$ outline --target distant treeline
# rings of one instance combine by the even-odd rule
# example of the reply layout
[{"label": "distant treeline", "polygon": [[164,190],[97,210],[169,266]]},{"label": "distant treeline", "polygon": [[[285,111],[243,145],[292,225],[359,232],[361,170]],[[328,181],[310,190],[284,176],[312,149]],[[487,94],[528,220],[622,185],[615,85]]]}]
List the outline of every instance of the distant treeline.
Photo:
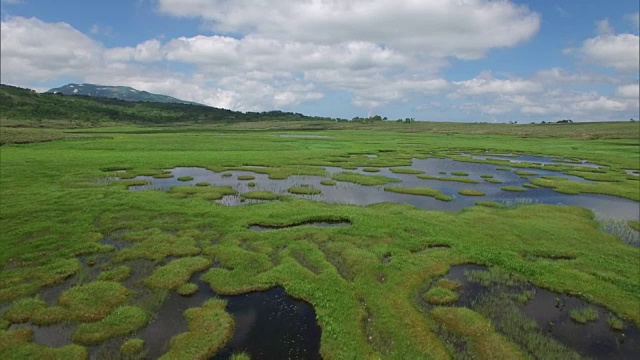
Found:
[{"label": "distant treeline", "polygon": [[169,103],[133,102],[110,98],[40,93],[29,89],[0,84],[0,118],[14,120],[44,121],[49,120],[65,121],[97,125],[102,122],[126,122],[146,124],[198,123],[197,124],[233,122],[283,120],[334,120],[329,118],[307,116],[297,113],[277,111],[257,112],[240,112],[200,105]]}]

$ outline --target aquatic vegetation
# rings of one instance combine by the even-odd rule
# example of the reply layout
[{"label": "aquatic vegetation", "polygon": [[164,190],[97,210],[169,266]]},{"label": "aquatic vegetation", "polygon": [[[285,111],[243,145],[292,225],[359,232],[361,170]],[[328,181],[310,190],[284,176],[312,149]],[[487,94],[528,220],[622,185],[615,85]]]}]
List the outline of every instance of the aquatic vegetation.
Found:
[{"label": "aquatic vegetation", "polygon": [[468,196],[482,196],[486,195],[486,193],[482,191],[476,190],[466,189],[462,189],[457,192],[461,195]]},{"label": "aquatic vegetation", "polygon": [[484,179],[486,182],[494,184],[500,184],[503,182],[497,179]]},{"label": "aquatic vegetation", "polygon": [[201,187],[206,187],[211,185],[210,183],[206,182],[199,182],[194,185]]},{"label": "aquatic vegetation", "polygon": [[585,323],[597,320],[598,318],[598,312],[595,308],[589,307],[579,309],[572,309],[569,314],[571,319],[579,323]]},{"label": "aquatic vegetation", "polygon": [[500,189],[504,191],[519,192],[524,192],[527,190],[525,189],[520,187],[514,186],[505,186]]},{"label": "aquatic vegetation", "polygon": [[292,194],[301,195],[316,195],[321,193],[322,191],[318,189],[316,189],[309,187],[292,187],[287,190],[287,191]]},{"label": "aquatic vegetation", "polygon": [[458,176],[469,176],[469,174],[465,172],[459,171],[455,171],[451,172],[451,175]]},{"label": "aquatic vegetation", "polygon": [[141,339],[137,338],[133,338],[125,341],[122,345],[120,349],[121,353],[124,355],[133,355],[141,353],[144,349],[144,341]]},{"label": "aquatic vegetation", "polygon": [[416,195],[433,197],[438,200],[445,201],[452,201],[453,198],[444,194],[437,190],[428,188],[409,188],[389,187],[385,187],[383,191],[387,191],[399,193]]},{"label": "aquatic vegetation", "polygon": [[521,185],[526,188],[533,188],[531,189],[540,188],[536,185],[534,185],[529,183],[525,183]]},{"label": "aquatic vegetation", "polygon": [[373,173],[378,172],[380,172],[380,169],[379,168],[365,167],[367,168],[363,168],[362,171],[367,172]]},{"label": "aquatic vegetation", "polygon": [[202,307],[187,309],[184,314],[188,324],[188,331],[172,338],[170,344],[169,351],[160,359],[181,359],[208,358],[215,354],[231,338],[234,328],[234,320],[225,310],[226,302],[218,299],[212,299],[205,302]]},{"label": "aquatic vegetation", "polygon": [[89,355],[87,349],[82,346],[73,344],[55,348],[46,346],[32,342],[33,332],[28,329],[21,329],[17,330],[0,330],[0,357],[8,359],[61,359],[78,360],[87,359]]},{"label": "aquatic vegetation", "polygon": [[187,283],[180,285],[176,290],[177,293],[184,296],[188,296],[193,294],[198,291],[198,287],[196,284],[192,283]]},{"label": "aquatic vegetation", "polygon": [[481,178],[486,179],[490,179],[494,177],[494,175],[488,174],[484,174],[480,175]]},{"label": "aquatic vegetation", "polygon": [[254,180],[255,178],[255,176],[249,175],[240,175],[236,177],[238,178],[236,179],[243,181],[250,180]]},{"label": "aquatic vegetation", "polygon": [[364,175],[356,173],[350,172],[343,172],[333,175],[332,179],[336,181],[350,182],[366,186],[383,185],[389,183],[400,182],[400,180],[384,176],[376,175]]},{"label": "aquatic vegetation", "polygon": [[393,167],[389,169],[390,171],[391,172],[397,174],[422,174],[425,172],[421,170],[419,170],[408,168],[393,168]]},{"label": "aquatic vegetation", "polygon": [[107,281],[96,281],[88,284],[72,287],[61,294],[58,300],[59,304],[68,310],[68,317],[82,321],[96,321],[102,319],[114,309],[125,302],[130,294],[130,291],[119,282]]},{"label": "aquatic vegetation", "polygon": [[515,170],[514,173],[521,176],[526,176],[524,177],[539,175],[535,172],[528,171],[522,170]]},{"label": "aquatic vegetation", "polygon": [[154,271],[152,275],[145,279],[145,285],[168,290],[177,288],[186,283],[194,273],[204,270],[210,267],[212,263],[210,259],[199,257],[187,257],[174,260],[168,264],[158,268]]},{"label": "aquatic vegetation", "polygon": [[334,186],[336,185],[336,181],[332,180],[325,179],[320,181],[320,184],[327,186]]},{"label": "aquatic vegetation", "polygon": [[479,181],[473,179],[462,177],[439,177],[427,175],[418,175],[417,177],[421,179],[430,180],[448,181],[475,184],[479,183]]},{"label": "aquatic vegetation", "polygon": [[281,196],[265,190],[258,190],[256,191],[252,191],[246,192],[241,195],[241,197],[246,199],[263,200],[269,201],[272,200],[276,200],[281,198]]},{"label": "aquatic vegetation", "polygon": [[547,176],[539,178],[531,178],[530,182],[535,185],[542,187],[552,188],[554,191],[567,194],[578,194],[582,193],[601,194],[612,195],[631,199],[636,201],[640,201],[640,192],[638,192],[638,186],[637,181],[627,180],[620,182],[596,182],[591,184],[575,181],[560,177],[552,177]]},{"label": "aquatic vegetation", "polygon": [[506,204],[498,202],[490,201],[477,201],[475,204],[475,205],[487,207],[496,208],[507,208],[508,206]]},{"label": "aquatic vegetation", "polygon": [[169,189],[169,193],[177,196],[178,197],[187,197],[192,196],[200,198],[206,200],[217,200],[221,199],[226,195],[236,195],[238,192],[229,186],[212,186],[204,187],[182,186],[174,186]]},{"label": "aquatic vegetation", "polygon": [[97,280],[111,281],[115,281],[120,282],[126,280],[131,275],[132,271],[131,267],[124,265],[120,265],[107,270],[102,272],[97,276]]},{"label": "aquatic vegetation", "polygon": [[247,186],[251,188],[255,187],[256,185],[256,183],[254,182],[251,182],[247,183]]},{"label": "aquatic vegetation", "polygon": [[194,179],[192,176],[180,176],[182,177],[178,177],[177,180],[180,181],[185,182],[190,181]]},{"label": "aquatic vegetation", "polygon": [[608,325],[609,323],[610,328],[618,331],[622,331],[624,328],[624,321],[618,317],[614,314],[610,314],[608,320],[607,318]]},{"label": "aquatic vegetation", "polygon": [[83,345],[90,345],[99,343],[111,338],[122,336],[130,334],[144,326],[148,322],[149,318],[147,314],[139,307],[131,306],[123,306],[115,309],[104,318],[96,322],[80,324],[73,334],[73,341]]}]

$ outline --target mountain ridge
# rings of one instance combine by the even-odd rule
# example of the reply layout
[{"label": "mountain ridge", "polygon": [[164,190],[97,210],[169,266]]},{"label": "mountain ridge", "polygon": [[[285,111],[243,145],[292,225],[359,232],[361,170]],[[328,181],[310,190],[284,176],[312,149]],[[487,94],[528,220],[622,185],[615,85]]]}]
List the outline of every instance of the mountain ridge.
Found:
[{"label": "mountain ridge", "polygon": [[50,89],[44,93],[55,94],[70,95],[74,96],[81,95],[94,97],[113,98],[128,101],[140,101],[162,103],[173,103],[197,105],[203,105],[195,102],[182,100],[168,95],[152,93],[126,86],[114,86],[85,83],[70,83],[59,87]]}]

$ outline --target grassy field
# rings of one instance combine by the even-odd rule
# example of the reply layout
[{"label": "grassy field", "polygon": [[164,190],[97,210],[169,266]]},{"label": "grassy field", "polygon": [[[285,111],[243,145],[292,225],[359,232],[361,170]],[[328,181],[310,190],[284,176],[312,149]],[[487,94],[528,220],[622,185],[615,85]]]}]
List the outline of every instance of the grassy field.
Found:
[{"label": "grassy field", "polygon": [[[219,294],[236,294],[282,286],[288,294],[312,304],[322,331],[321,354],[326,359],[445,359],[456,355],[441,337],[441,328],[472,343],[475,356],[532,357],[532,350],[520,347],[473,310],[445,306],[455,298],[454,287],[444,284],[426,294],[426,289],[454,264],[475,263],[519,275],[539,287],[575,295],[607,308],[619,319],[640,325],[640,281],[638,275],[640,250],[603,231],[591,212],[581,208],[534,204],[514,206],[485,202],[458,212],[424,211],[409,205],[387,203],[365,206],[327,204],[262,192],[246,193],[246,199],[280,200],[230,208],[211,201],[237,192],[225,186],[177,186],[168,191],[129,191],[126,186],[138,184],[137,175],[157,176],[174,167],[203,167],[217,172],[242,168],[280,180],[294,174],[323,175],[322,165],[346,169],[332,177],[334,181],[386,187],[390,191],[442,197],[428,188],[406,189],[386,176],[357,174],[348,169],[410,166],[412,158],[445,157],[472,162],[459,153],[516,153],[584,160],[609,167],[599,172],[573,171],[572,175],[594,179],[594,183],[571,186],[574,181],[536,178],[534,184],[562,191],[608,194],[639,201],[637,177],[625,174],[625,169],[639,170],[639,129],[637,123],[549,125],[427,124],[389,124],[369,125],[325,123],[323,130],[309,130],[320,124],[271,122],[204,127],[114,127],[55,132],[39,143],[21,144],[11,138],[25,133],[6,133],[0,152],[0,358],[87,358],[88,346],[119,338],[115,353],[143,353],[144,343],[129,336],[148,324],[170,291],[193,292],[192,275],[204,270],[203,278]],[[173,337],[167,358],[189,358],[188,350],[206,357],[218,351],[231,336],[234,326],[222,300],[214,299],[185,312],[189,331]],[[33,342],[30,330],[9,328],[11,324],[50,324],[66,321],[79,325],[73,335],[74,344],[52,349]],[[302,226],[263,232],[250,231],[249,225],[280,227],[290,224],[347,220],[352,226],[325,228]],[[73,286],[52,303],[45,302],[39,293],[66,280]],[[144,260],[153,264],[149,275],[137,282],[126,282],[137,263]],[[425,298],[441,305],[425,312],[416,302]],[[121,249],[101,242],[106,236],[128,245]],[[283,137],[279,134],[320,135],[324,138]],[[531,260],[543,256],[550,259],[567,257],[572,261]],[[291,190],[306,193],[319,190],[304,187]],[[538,164],[520,164],[534,173]],[[558,171],[572,171],[566,165],[554,165]],[[472,160],[505,165],[496,160]],[[52,130],[30,129],[34,134]]]}]

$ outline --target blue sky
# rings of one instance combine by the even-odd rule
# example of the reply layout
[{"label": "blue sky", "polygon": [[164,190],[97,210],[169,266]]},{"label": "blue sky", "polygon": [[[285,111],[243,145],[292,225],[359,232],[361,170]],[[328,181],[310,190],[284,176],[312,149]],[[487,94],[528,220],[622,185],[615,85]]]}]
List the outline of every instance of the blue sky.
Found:
[{"label": "blue sky", "polygon": [[329,1],[170,0],[100,1],[2,0],[1,82],[43,91],[72,81],[128,86],[215,106],[244,111],[280,109],[314,115],[348,118],[378,114],[388,117],[438,121],[537,122],[570,118],[576,121],[613,121],[639,117],[639,73],[638,2],[625,0],[493,1],[486,0],[448,1],[371,0]]}]

